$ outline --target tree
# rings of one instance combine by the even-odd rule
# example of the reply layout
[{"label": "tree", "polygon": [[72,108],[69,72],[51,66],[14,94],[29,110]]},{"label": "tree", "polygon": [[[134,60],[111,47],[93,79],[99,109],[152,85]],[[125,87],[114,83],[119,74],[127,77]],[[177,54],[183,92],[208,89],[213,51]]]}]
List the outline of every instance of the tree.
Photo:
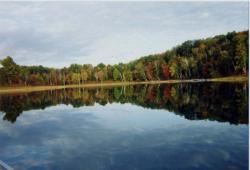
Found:
[{"label": "tree", "polygon": [[170,65],[170,73],[171,77],[176,78],[180,77],[179,76],[178,66],[176,61],[173,61]]},{"label": "tree", "polygon": [[204,78],[210,78],[211,77],[212,69],[212,63],[210,62],[206,62],[203,66],[202,70],[202,74]]},{"label": "tree", "polygon": [[1,74],[0,79],[0,85],[6,85],[7,81],[7,75],[4,71],[1,65],[0,70],[0,76]]},{"label": "tree", "polygon": [[81,65],[77,64],[71,64],[69,68],[69,71],[75,73],[80,73],[80,71],[82,67]]},{"label": "tree", "polygon": [[104,79],[104,71],[101,70],[97,72],[98,81],[99,79],[102,83]]},{"label": "tree", "polygon": [[188,57],[189,63],[190,77],[193,78],[197,78],[198,67],[197,66],[197,60],[194,59],[194,57],[190,57],[189,59]]},{"label": "tree", "polygon": [[190,73],[189,64],[189,60],[185,57],[181,57],[180,60],[180,65],[182,72],[181,74],[184,75],[185,78],[190,78]]},{"label": "tree", "polygon": [[113,79],[113,67],[111,65],[107,65],[107,75],[109,79]]},{"label": "tree", "polygon": [[170,69],[168,65],[169,64],[163,64],[162,66],[162,70],[164,71],[162,71],[165,79],[169,79],[170,77]]},{"label": "tree", "polygon": [[24,83],[25,87],[27,84],[27,83],[29,76],[29,71],[27,67],[21,67],[20,71],[20,75],[21,79]]},{"label": "tree", "polygon": [[71,79],[73,84],[79,84],[80,86],[80,74],[76,73],[73,73]]},{"label": "tree", "polygon": [[138,79],[141,80],[147,80],[146,75],[144,70],[144,66],[142,62],[139,62],[135,67],[137,75],[138,75]]},{"label": "tree", "polygon": [[104,80],[115,81],[141,81],[152,80],[194,78],[207,78],[240,74],[246,75],[248,72],[248,57],[249,53],[248,46],[248,31],[241,32],[232,32],[225,35],[218,35],[214,37],[199,40],[187,41],[180,45],[162,53],[145,56],[126,64],[122,63],[111,65],[107,65],[101,63],[94,67],[90,64],[86,64],[82,65],[78,64],[72,64],[68,67],[65,67],[61,69],[50,68],[39,65],[40,66],[21,66],[15,63],[11,57],[7,57],[0,61],[0,85],[61,85],[81,83],[95,80],[103,82]]},{"label": "tree", "polygon": [[120,73],[118,69],[116,67],[113,72],[113,77],[114,81],[121,80]]},{"label": "tree", "polygon": [[105,64],[101,63],[96,66],[101,69],[105,68]]},{"label": "tree", "polygon": [[88,77],[88,74],[86,70],[82,69],[81,72],[81,78],[83,82],[87,81]]},{"label": "tree", "polygon": [[154,67],[153,63],[149,62],[147,66],[146,67],[146,75],[148,80],[153,80],[154,78]]},{"label": "tree", "polygon": [[233,62],[227,51],[221,51],[221,56],[219,57],[218,64],[218,69],[219,73],[223,76],[230,75],[232,73],[233,69]]},{"label": "tree", "polygon": [[236,34],[236,35],[233,40],[233,41],[235,48],[235,70],[240,73],[246,74],[247,70],[248,60],[248,53],[247,51],[248,47],[246,47],[246,40],[244,39],[248,39],[248,36],[244,35],[246,34],[239,33],[241,34]]},{"label": "tree", "polygon": [[131,71],[129,70],[125,70],[123,73],[125,80],[126,81],[132,81],[133,80],[133,76]]},{"label": "tree", "polygon": [[7,77],[7,82],[10,86],[11,85],[14,83],[18,83],[19,76],[20,70],[19,66],[16,64],[10,56],[7,56],[6,58],[0,61],[1,65],[3,66],[2,69],[2,70]]},{"label": "tree", "polygon": [[90,64],[84,64],[83,67],[84,71],[85,69],[88,75],[88,79],[91,80],[93,79],[91,78],[95,77],[93,75],[94,69],[92,65]]},{"label": "tree", "polygon": [[154,63],[154,79],[155,79],[159,80],[160,78],[159,79],[160,75],[160,65],[159,60],[156,60],[152,63]]}]

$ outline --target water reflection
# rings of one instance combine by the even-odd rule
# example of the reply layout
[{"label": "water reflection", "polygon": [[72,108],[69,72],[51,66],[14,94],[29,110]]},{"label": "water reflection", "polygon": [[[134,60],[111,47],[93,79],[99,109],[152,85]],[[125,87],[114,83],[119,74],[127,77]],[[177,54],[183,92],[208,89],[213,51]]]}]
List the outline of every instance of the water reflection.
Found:
[{"label": "water reflection", "polygon": [[117,104],[107,104],[105,107],[98,104],[93,107],[88,107],[74,108],[71,106],[62,105],[46,108],[45,110],[27,111],[14,124],[4,121],[0,123],[0,159],[12,166],[13,168],[21,170],[33,169],[74,170],[82,169],[99,170],[126,170],[139,169],[141,170],[158,169],[189,170],[194,169],[200,170],[227,169],[246,170],[248,163],[248,129],[246,125],[231,125],[227,123],[219,123],[215,121],[191,121],[179,116],[172,114],[165,110],[156,110],[146,109],[129,104]]},{"label": "water reflection", "polygon": [[150,85],[143,85],[103,88],[91,88],[85,89],[81,88],[77,89],[68,89],[28,93],[22,94],[0,95],[0,111],[4,113],[3,119],[14,123],[23,111],[38,109],[45,109],[46,107],[61,104],[72,105],[73,107],[92,106],[98,103],[101,105],[105,105],[109,103],[129,103],[144,107],[144,108],[159,109],[163,109],[185,117],[186,119],[195,120],[200,120],[204,119],[215,120],[221,122],[228,122],[232,124],[248,124],[248,86],[244,83],[237,84],[225,83],[190,83],[186,84],[172,84]]},{"label": "water reflection", "polygon": [[5,121],[0,122],[0,159],[15,169],[26,170],[41,169],[66,170],[70,169],[111,170],[130,170],[134,169],[147,170],[162,169],[185,170],[193,169],[200,170],[227,169],[244,170],[248,169],[248,132],[247,85],[243,84],[176,84],[172,85],[155,85],[89,89],[69,89],[22,94],[0,95],[0,109],[3,113],[2,117]]}]

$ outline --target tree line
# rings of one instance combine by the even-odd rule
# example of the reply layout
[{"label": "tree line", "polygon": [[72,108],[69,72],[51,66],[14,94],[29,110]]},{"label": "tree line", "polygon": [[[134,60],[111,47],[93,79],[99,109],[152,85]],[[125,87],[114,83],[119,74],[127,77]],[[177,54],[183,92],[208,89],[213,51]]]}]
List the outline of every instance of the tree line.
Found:
[{"label": "tree line", "polygon": [[2,60],[0,60],[0,85],[4,86],[19,85],[57,85],[80,84],[88,82],[119,81],[148,81],[157,80],[180,79],[203,78],[209,78],[243,74],[244,75],[248,74],[248,57],[249,53],[248,46],[248,38],[249,34],[247,30],[242,32],[231,32],[225,35],[220,35],[210,38],[198,40],[188,41],[167,51],[160,54],[149,55],[125,64],[121,63],[113,65],[106,65],[102,63],[95,66],[88,64],[72,64],[68,67],[58,69],[41,66],[23,66],[16,64],[10,56],[8,56]]},{"label": "tree line", "polygon": [[240,83],[236,84],[226,83],[194,83],[185,83],[181,84],[172,84],[150,85],[141,85],[100,88],[77,88],[57,90],[7,95],[0,95],[0,112],[4,113],[3,119],[8,121],[15,122],[18,116],[24,111],[36,109],[44,109],[51,106],[59,104],[69,104],[74,107],[93,106],[97,103],[101,105],[105,105],[109,103],[129,103],[146,108],[157,109],[164,109],[179,115],[183,116],[187,119],[194,120],[201,120],[205,119],[214,120],[222,122],[228,122],[234,124],[248,124],[248,87],[247,83]]}]

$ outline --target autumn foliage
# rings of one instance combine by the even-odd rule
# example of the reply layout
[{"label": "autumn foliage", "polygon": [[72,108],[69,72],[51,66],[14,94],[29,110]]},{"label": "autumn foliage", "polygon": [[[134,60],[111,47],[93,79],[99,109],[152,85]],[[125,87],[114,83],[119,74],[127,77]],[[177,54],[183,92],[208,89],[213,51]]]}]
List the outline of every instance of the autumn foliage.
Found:
[{"label": "autumn foliage", "polygon": [[68,67],[60,68],[49,68],[42,66],[23,66],[16,64],[12,58],[8,56],[0,61],[0,86],[13,86],[18,85],[22,86],[37,85],[58,85],[79,84],[91,82],[116,81],[148,81],[157,80],[180,79],[209,78],[236,75],[248,75],[248,58],[249,54],[248,45],[248,39],[249,35],[248,31],[241,32],[232,32],[225,35],[218,35],[214,37],[200,40],[187,41],[182,44],[162,53],[143,57],[125,64],[121,63],[113,65],[106,65],[102,63],[95,66],[88,64],[72,64]]}]

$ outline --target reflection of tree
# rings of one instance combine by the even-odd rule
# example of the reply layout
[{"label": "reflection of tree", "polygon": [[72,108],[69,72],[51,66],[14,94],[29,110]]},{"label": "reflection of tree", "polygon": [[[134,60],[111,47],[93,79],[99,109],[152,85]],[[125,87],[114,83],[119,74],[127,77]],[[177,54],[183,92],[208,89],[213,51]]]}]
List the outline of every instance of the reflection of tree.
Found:
[{"label": "reflection of tree", "polygon": [[11,96],[9,97],[8,97],[1,99],[2,104],[5,106],[5,110],[4,110],[6,113],[4,117],[2,118],[5,120],[7,120],[13,123],[14,122],[15,122],[17,117],[21,114],[23,110],[22,101],[22,97],[20,97],[16,98]]},{"label": "reflection of tree", "polygon": [[165,109],[179,115],[181,115],[190,120],[204,119],[215,120],[222,122],[229,122],[235,124],[243,123],[248,125],[248,98],[247,94],[248,88],[247,84],[203,83],[197,83],[193,84],[179,84],[157,85],[142,85],[106,88],[80,89],[82,88],[35,92],[26,94],[4,95],[0,96],[0,111],[5,112],[4,119],[14,123],[17,117],[24,111],[35,109],[43,109],[49,106],[60,104],[70,104],[74,107],[91,106],[97,103],[104,105],[115,102],[120,103],[132,103],[146,108],[159,109]]}]

